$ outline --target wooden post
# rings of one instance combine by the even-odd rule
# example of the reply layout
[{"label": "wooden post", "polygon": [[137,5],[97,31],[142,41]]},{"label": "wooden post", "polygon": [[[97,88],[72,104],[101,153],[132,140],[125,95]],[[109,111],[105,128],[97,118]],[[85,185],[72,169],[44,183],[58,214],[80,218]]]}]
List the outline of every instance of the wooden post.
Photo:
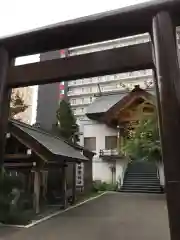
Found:
[{"label": "wooden post", "polygon": [[178,61],[175,28],[173,25],[170,15],[166,12],[159,12],[153,19],[153,38],[155,54],[155,59],[158,83],[160,87],[160,101],[162,113],[162,147],[164,167],[165,173],[167,202],[170,228],[171,240],[180,240],[180,171],[180,150],[179,146],[180,140],[180,73]]},{"label": "wooden post", "polygon": [[62,186],[63,200],[63,206],[65,210],[67,207],[67,187],[66,172],[66,166],[65,163],[62,167]]},{"label": "wooden post", "polygon": [[74,204],[76,200],[76,162],[74,162],[73,165],[73,179],[72,194],[72,204]]},{"label": "wooden post", "polygon": [[[156,108],[158,120],[159,133],[161,144],[162,142],[162,136],[163,132],[162,127],[162,112],[161,105],[160,92],[160,88],[159,84],[160,84],[158,81],[157,70],[156,72],[156,67],[152,70],[153,72],[153,80],[155,85],[156,97]],[[154,45],[153,33],[151,32],[152,51],[153,60],[155,67],[156,65],[156,61]]]},{"label": "wooden post", "polygon": [[3,47],[0,47],[0,169],[2,169],[4,160],[5,145],[6,137],[6,131],[8,120],[8,114],[10,98],[10,93],[8,89],[7,88],[7,73],[9,66],[9,58],[7,50]]},{"label": "wooden post", "polygon": [[36,214],[39,213],[40,209],[39,207],[40,195],[40,174],[38,170],[35,170],[34,173],[34,207]]}]

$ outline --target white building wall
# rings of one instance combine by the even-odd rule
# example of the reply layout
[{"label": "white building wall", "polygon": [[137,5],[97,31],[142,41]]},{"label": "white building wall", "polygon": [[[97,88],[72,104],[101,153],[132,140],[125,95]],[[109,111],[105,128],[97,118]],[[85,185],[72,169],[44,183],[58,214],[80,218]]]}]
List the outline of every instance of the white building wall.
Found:
[{"label": "white building wall", "polygon": [[125,172],[128,164],[128,159],[124,159],[126,158],[122,159],[121,159],[116,162],[116,182],[117,182],[121,185],[123,184]]},{"label": "white building wall", "polygon": [[103,182],[112,183],[112,173],[110,167],[110,165],[98,156],[96,156],[98,155],[94,156],[93,161],[93,180],[101,180]]},{"label": "white building wall", "polygon": [[84,125],[83,134],[84,132],[84,138],[87,137],[96,137],[96,154],[98,155],[100,150],[103,149],[105,149],[105,136],[117,136],[117,131],[111,128],[110,128],[104,124],[94,123],[96,122],[91,122]]},{"label": "white building wall", "polygon": [[165,181],[164,168],[163,164],[162,163],[158,165],[159,172],[160,182],[161,186],[165,186]]},{"label": "white building wall", "polygon": [[[104,124],[100,124],[92,121],[89,122],[84,122],[84,123],[80,125],[80,131],[83,131],[83,136],[81,140],[81,144],[84,139],[83,137],[96,137],[96,154],[93,159],[93,180],[100,180],[108,183],[112,183],[113,178],[111,170],[111,161],[107,162],[98,156],[101,149],[104,150],[105,148],[105,137],[108,136],[117,136],[117,131],[114,129],[110,128]],[[123,174],[126,168],[127,162],[125,159],[121,159],[116,161],[116,170],[115,181],[121,183],[122,185],[123,179]]]}]

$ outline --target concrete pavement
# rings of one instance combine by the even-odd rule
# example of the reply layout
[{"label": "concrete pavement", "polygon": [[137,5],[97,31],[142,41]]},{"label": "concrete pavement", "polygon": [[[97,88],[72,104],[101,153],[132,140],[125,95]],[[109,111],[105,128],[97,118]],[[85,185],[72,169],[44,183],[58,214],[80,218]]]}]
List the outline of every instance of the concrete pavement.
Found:
[{"label": "concrete pavement", "polygon": [[16,232],[7,234],[2,237],[2,239],[0,234],[0,239],[7,240],[60,240],[58,239],[67,240],[117,240],[170,240],[169,233],[167,213],[165,200],[163,195],[153,195],[112,193],[108,193],[96,199],[76,208],[70,210],[45,222],[28,229],[20,229]]}]

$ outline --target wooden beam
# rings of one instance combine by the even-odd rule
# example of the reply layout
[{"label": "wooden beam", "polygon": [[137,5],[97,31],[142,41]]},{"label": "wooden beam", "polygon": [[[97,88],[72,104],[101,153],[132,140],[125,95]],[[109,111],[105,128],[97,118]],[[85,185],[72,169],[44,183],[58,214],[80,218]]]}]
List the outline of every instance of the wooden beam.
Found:
[{"label": "wooden beam", "polygon": [[5,149],[6,136],[6,132],[8,120],[9,107],[10,99],[10,93],[8,89],[7,88],[7,74],[9,66],[9,55],[7,51],[4,47],[1,47],[0,50],[0,171],[3,166]]},{"label": "wooden beam", "polygon": [[155,54],[155,59],[157,74],[157,78],[159,86],[160,94],[160,101],[162,112],[162,149],[166,183],[166,190],[167,202],[169,217],[171,240],[179,240],[180,238],[180,192],[180,151],[179,147],[180,137],[180,72],[177,53],[177,47],[175,29],[173,25],[172,20],[168,12],[160,12],[154,17],[153,22],[153,34]]},{"label": "wooden beam", "polygon": [[14,169],[18,168],[22,168],[27,167],[25,168],[30,167],[32,168],[34,166],[32,162],[24,163],[6,163],[5,161],[4,166],[6,168],[14,168]]},{"label": "wooden beam", "polygon": [[29,159],[32,157],[30,155],[24,154],[5,154],[5,159],[12,160],[20,160]]},{"label": "wooden beam", "polygon": [[16,87],[32,85],[50,83],[70,80],[103,75],[137,70],[142,69],[147,69],[153,67],[151,48],[150,43],[144,43],[125,47],[98,52],[75,56],[63,59],[57,59],[49,61],[34,63],[10,68],[8,75],[8,87]]},{"label": "wooden beam", "polygon": [[90,43],[98,42],[121,37],[126,36],[149,32],[151,28],[151,19],[159,10],[169,9],[177,18],[177,24],[180,23],[180,0],[155,0],[119,9],[81,18],[63,22],[31,31],[18,34],[13,36],[5,37],[0,39],[0,44],[5,45],[13,57],[60,49],[83,45]]}]

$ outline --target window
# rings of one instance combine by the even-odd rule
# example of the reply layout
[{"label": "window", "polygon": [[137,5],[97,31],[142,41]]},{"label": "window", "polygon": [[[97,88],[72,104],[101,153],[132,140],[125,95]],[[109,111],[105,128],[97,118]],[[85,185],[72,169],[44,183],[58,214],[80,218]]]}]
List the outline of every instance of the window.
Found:
[{"label": "window", "polygon": [[71,102],[72,104],[76,104],[76,99],[72,99]]},{"label": "window", "polygon": [[84,102],[84,98],[81,99],[82,105]]},{"label": "window", "polygon": [[82,88],[82,92],[84,92],[84,88]]},{"label": "window", "polygon": [[85,137],[84,140],[84,147],[89,150],[92,151],[96,151],[96,137]]},{"label": "window", "polygon": [[117,136],[105,136],[105,149],[109,150],[112,149],[116,149],[117,147]]},{"label": "window", "polygon": [[90,87],[89,90],[89,92],[92,92],[92,87]]},{"label": "window", "polygon": [[90,104],[92,102],[93,98],[91,96],[90,99]]}]

